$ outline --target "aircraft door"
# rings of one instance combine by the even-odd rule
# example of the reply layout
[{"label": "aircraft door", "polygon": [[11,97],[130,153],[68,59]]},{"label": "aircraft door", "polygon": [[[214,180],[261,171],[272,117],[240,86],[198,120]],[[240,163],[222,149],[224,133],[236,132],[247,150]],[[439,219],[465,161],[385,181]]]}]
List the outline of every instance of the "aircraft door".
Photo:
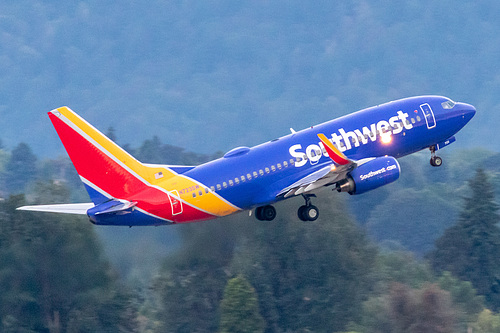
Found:
[{"label": "aircraft door", "polygon": [[434,128],[436,125],[435,117],[432,109],[429,104],[426,103],[419,106],[424,116],[427,126],[428,129]]},{"label": "aircraft door", "polygon": [[172,210],[172,216],[174,216],[182,213],[183,211],[183,207],[182,202],[180,199],[179,194],[177,190],[173,190],[173,192],[172,190],[168,196],[170,201],[170,202]]}]

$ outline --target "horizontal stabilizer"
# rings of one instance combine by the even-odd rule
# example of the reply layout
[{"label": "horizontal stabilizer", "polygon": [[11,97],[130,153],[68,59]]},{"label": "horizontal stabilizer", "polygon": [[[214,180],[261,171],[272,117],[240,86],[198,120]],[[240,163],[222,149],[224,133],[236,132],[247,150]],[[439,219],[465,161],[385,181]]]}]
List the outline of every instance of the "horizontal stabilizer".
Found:
[{"label": "horizontal stabilizer", "polygon": [[131,212],[134,207],[136,206],[137,202],[131,202],[123,200],[117,200],[115,199],[96,206],[88,212],[89,216],[95,215],[110,214],[114,214],[122,212],[122,213]]},{"label": "horizontal stabilizer", "polygon": [[77,203],[75,204],[64,204],[46,205],[42,205],[24,206],[17,208],[17,210],[46,212],[59,213],[76,214],[83,215],[87,215],[87,210],[95,206],[93,203]]}]

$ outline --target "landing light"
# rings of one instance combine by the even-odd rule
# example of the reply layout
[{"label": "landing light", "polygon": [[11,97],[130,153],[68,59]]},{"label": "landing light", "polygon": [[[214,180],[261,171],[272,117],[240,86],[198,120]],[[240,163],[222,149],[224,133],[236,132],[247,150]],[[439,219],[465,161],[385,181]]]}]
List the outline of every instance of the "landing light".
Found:
[{"label": "landing light", "polygon": [[385,133],[381,135],[381,140],[383,144],[387,144],[391,143],[392,139],[392,137],[390,133]]}]

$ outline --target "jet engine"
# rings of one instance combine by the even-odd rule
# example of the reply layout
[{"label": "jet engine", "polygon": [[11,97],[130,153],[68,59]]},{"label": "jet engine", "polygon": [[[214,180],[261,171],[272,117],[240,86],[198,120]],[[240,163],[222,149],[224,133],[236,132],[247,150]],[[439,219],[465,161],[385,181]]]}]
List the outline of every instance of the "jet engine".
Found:
[{"label": "jet engine", "polygon": [[400,172],[400,166],[397,160],[394,157],[388,156],[376,158],[359,166],[350,172],[345,179],[337,184],[337,190],[340,192],[347,192],[352,195],[357,194],[361,194],[393,182],[399,178]]}]

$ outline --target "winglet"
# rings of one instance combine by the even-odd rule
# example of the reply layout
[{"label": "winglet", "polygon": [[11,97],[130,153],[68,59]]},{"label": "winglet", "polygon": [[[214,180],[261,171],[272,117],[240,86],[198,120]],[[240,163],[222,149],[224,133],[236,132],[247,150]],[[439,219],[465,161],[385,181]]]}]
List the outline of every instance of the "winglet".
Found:
[{"label": "winglet", "polygon": [[324,134],[321,133],[317,134],[317,135],[320,140],[324,146],[325,150],[327,151],[328,155],[332,160],[335,163],[339,165],[345,165],[350,163],[350,160],[339,150],[330,142]]}]

